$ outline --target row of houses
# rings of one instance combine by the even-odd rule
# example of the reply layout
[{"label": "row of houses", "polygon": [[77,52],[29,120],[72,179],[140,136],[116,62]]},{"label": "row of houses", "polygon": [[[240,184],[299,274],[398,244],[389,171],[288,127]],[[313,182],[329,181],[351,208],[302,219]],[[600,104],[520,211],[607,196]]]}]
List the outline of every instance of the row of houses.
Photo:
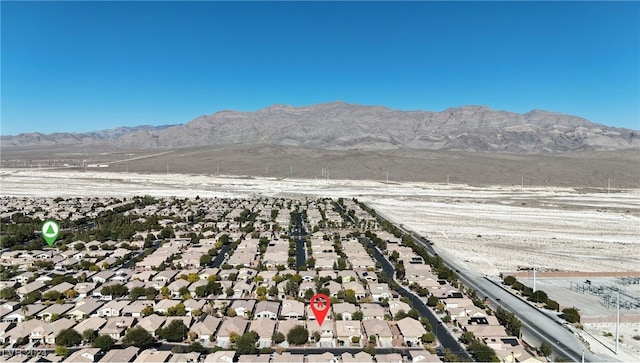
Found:
[{"label": "row of houses", "polygon": [[[372,363],[376,362],[393,363],[421,362],[425,363],[441,361],[425,350],[409,350],[407,358],[397,353],[371,355],[365,352],[336,354],[328,352],[323,353],[295,354],[286,352],[270,354],[243,355],[239,357],[234,351],[223,350],[208,354],[201,354],[196,352],[186,353],[174,353],[169,351],[151,350],[139,351],[135,346],[122,349],[113,349],[105,353],[96,348],[86,348],[78,350],[65,359],[64,362],[77,363],[104,362],[163,363],[185,363],[192,362],[215,363],[230,363],[236,361],[251,363]],[[52,354],[42,357],[30,358],[23,356],[15,356],[6,360],[9,362],[17,362],[38,361],[59,362],[63,361],[62,357]]]}]

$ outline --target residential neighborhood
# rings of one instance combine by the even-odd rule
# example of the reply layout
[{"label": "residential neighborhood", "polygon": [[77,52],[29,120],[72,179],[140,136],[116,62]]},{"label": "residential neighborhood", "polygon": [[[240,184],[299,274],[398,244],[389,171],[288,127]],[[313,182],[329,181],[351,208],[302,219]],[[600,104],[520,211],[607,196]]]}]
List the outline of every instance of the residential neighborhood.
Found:
[{"label": "residential neighborhood", "polygon": [[[462,285],[451,270],[438,264],[438,256],[427,256],[416,249],[407,238],[357,200],[265,198],[247,199],[206,199],[197,197],[191,199],[139,197],[131,198],[1,198],[2,243],[0,257],[0,339],[3,361],[97,362],[434,362],[459,360],[469,353],[476,361],[490,358],[505,362],[547,361],[519,339],[518,327],[504,323],[503,314],[495,314],[475,293]],[[320,325],[308,302],[318,292],[331,298],[331,311]],[[40,225],[46,220],[56,220],[62,229],[57,241],[50,247],[40,236]],[[438,338],[442,334],[451,334],[460,344],[446,348]]]}]

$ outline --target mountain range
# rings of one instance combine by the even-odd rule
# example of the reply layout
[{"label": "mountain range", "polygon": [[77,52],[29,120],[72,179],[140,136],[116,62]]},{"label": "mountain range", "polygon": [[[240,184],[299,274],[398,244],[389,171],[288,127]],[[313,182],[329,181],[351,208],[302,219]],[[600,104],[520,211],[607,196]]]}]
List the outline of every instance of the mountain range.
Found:
[{"label": "mountain range", "polygon": [[24,146],[70,145],[90,146],[96,145],[127,149],[171,149],[193,147],[250,144],[289,146],[335,150],[372,150],[405,149],[522,153],[559,153],[575,151],[597,151],[640,148],[640,131],[612,127],[593,123],[583,118],[559,113],[537,110],[522,114],[506,111],[498,111],[482,106],[467,106],[446,109],[440,112],[395,110],[380,106],[366,106],[336,102],[300,107],[275,105],[253,112],[223,111],[199,117],[183,125],[124,127],[87,133],[55,133],[51,134],[27,133],[14,136],[1,136],[2,148]]}]

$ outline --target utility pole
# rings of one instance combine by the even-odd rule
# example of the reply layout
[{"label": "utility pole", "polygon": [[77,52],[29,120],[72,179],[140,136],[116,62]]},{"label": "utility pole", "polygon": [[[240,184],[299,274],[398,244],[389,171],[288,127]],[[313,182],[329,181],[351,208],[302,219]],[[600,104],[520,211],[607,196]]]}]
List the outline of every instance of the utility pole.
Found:
[{"label": "utility pole", "polygon": [[535,294],[536,291],[536,266],[534,262],[533,269],[533,285],[532,289]]},{"label": "utility pole", "polygon": [[616,293],[617,297],[616,310],[616,324],[615,345],[615,354],[618,354],[619,348],[619,335],[620,315],[620,299],[619,295],[620,295],[619,291],[617,292]]}]

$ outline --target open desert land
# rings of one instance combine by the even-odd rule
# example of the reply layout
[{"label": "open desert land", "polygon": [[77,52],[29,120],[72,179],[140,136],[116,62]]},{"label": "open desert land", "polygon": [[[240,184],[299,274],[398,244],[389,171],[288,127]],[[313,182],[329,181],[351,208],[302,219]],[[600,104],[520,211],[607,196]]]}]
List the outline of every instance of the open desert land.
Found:
[{"label": "open desert land", "polygon": [[402,183],[359,180],[326,180],[168,174],[146,174],[98,172],[52,171],[5,169],[0,175],[2,196],[121,196],[150,195],[154,196],[203,197],[286,196],[304,195],[353,198],[368,203],[389,219],[430,238],[439,252],[450,254],[481,274],[497,277],[500,273],[530,268],[535,264],[540,271],[578,271],[587,272],[640,271],[639,243],[640,229],[640,189],[626,189],[609,193],[605,190],[587,192],[565,187],[529,187],[497,186],[475,187],[458,184],[433,184],[417,182]]}]

